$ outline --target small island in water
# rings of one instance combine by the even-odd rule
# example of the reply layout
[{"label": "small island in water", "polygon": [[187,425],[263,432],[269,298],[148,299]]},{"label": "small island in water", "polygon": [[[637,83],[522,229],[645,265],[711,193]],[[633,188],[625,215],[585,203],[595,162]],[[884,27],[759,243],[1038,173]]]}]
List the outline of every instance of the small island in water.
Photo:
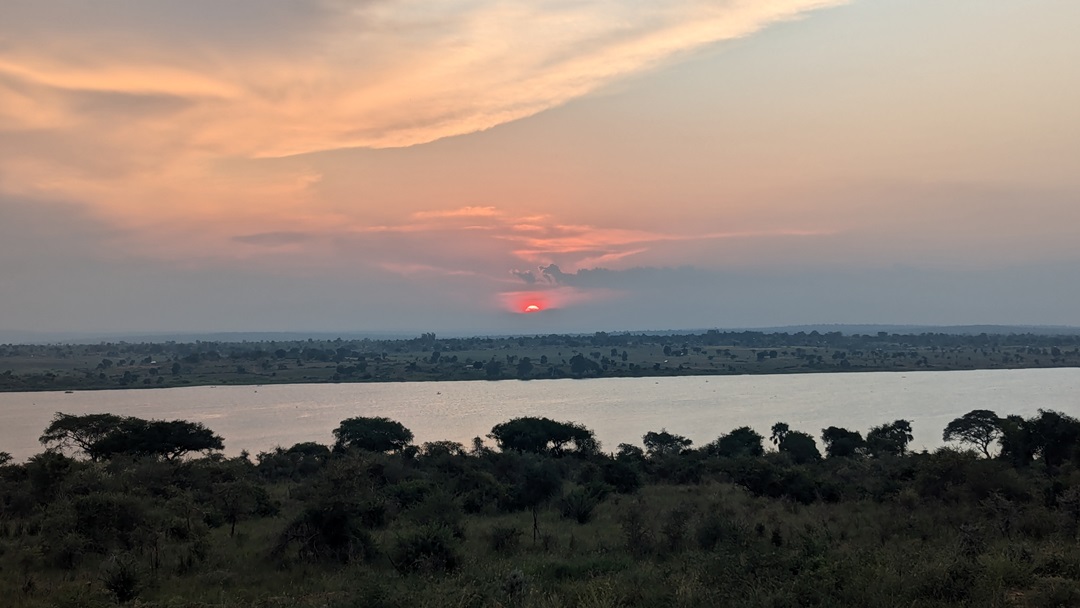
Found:
[{"label": "small island in water", "polygon": [[411,339],[335,338],[298,338],[258,340],[116,341],[92,344],[0,345],[0,391],[71,390],[292,383],[433,381],[807,373],[827,372],[1010,369],[1080,367],[1080,333],[1020,331],[967,333],[942,331],[847,333],[839,331],[705,331],[698,333],[609,333],[482,337],[443,337],[430,332]]}]

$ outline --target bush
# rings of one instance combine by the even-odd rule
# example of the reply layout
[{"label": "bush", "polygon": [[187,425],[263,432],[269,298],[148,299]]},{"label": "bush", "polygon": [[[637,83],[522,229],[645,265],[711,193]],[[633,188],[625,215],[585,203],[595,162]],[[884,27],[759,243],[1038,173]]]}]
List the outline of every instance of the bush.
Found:
[{"label": "bush", "polygon": [[141,587],[141,575],[136,566],[134,558],[127,554],[111,556],[102,566],[101,581],[104,587],[118,603],[125,603],[137,597]]},{"label": "bush", "polygon": [[396,568],[403,572],[423,572],[432,573],[453,571],[459,566],[460,560],[455,546],[453,532],[447,528],[436,526],[425,526],[397,539],[393,551],[393,562]]},{"label": "bush", "polygon": [[623,494],[627,494],[635,492],[642,486],[641,476],[635,468],[626,462],[619,460],[605,463],[602,472],[603,478],[603,482],[613,487],[617,493]]},{"label": "bush", "polygon": [[691,508],[685,504],[681,504],[667,513],[661,526],[661,532],[664,541],[665,549],[670,552],[679,552],[683,547],[687,530],[692,514]]},{"label": "bush", "polygon": [[620,526],[628,551],[637,558],[643,557],[653,552],[654,540],[654,534],[649,523],[650,515],[642,502],[635,502],[626,509],[620,519]]},{"label": "bush", "polygon": [[595,493],[583,488],[578,488],[570,492],[561,499],[559,503],[559,509],[562,517],[575,520],[580,524],[584,524],[591,520],[595,509],[599,505],[600,500]]},{"label": "bush", "polygon": [[375,542],[369,532],[362,527],[362,518],[345,504],[337,503],[322,508],[316,507],[310,508],[287,526],[280,536],[277,544],[271,554],[280,558],[291,545],[296,544],[299,558],[312,561],[324,561],[328,560],[346,563],[368,559],[378,552]]},{"label": "bush", "polygon": [[723,543],[728,543],[741,546],[746,544],[749,531],[738,523],[716,511],[710,511],[702,516],[695,530],[695,539],[699,548],[704,551],[710,551],[714,550]]},{"label": "bush", "polygon": [[407,514],[407,519],[421,527],[426,526],[443,527],[451,531],[457,539],[464,538],[463,514],[461,508],[451,495],[441,491],[434,491],[429,494]]}]

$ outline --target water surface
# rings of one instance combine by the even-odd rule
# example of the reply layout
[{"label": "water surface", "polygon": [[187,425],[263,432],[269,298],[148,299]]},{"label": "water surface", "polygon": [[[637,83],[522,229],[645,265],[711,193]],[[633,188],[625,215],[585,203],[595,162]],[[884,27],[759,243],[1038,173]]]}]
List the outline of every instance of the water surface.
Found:
[{"label": "water surface", "polygon": [[767,437],[772,424],[780,420],[818,437],[823,427],[837,425],[865,432],[871,426],[901,418],[913,421],[916,449],[940,446],[942,429],[952,419],[973,409],[990,409],[1000,414],[1032,415],[1039,409],[1054,409],[1080,418],[1080,368],[897,373],[893,372],[521,381],[480,381],[196,387],[102,391],[0,393],[0,451],[7,451],[20,460],[42,450],[36,439],[56,411],[75,414],[106,412],[158,419],[177,418],[200,421],[225,438],[227,453],[256,452],[303,441],[332,442],[332,431],[342,419],[354,416],[386,416],[400,421],[414,432],[417,442],[446,439],[468,443],[473,437],[486,435],[494,424],[519,416],[531,415],[580,422],[592,429],[609,452],[622,442],[639,444],[645,431],[665,429],[689,437],[699,446],[738,426],[749,425]]}]

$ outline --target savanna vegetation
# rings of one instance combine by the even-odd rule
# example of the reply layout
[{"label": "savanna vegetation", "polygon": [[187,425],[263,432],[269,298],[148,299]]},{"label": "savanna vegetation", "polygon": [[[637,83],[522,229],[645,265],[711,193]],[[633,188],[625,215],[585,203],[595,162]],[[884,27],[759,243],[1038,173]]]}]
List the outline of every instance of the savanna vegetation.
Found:
[{"label": "savanna vegetation", "polygon": [[741,426],[701,447],[667,428],[646,432],[640,445],[622,444],[606,451],[582,425],[532,417],[503,421],[469,446],[443,441],[416,444],[409,428],[386,418],[350,418],[334,429],[334,445],[307,443],[231,458],[222,455],[223,440],[200,423],[58,413],[40,437],[45,451],[19,464],[0,453],[0,587],[4,606],[287,607],[474,606],[478,607],[633,606],[1080,606],[1080,420],[1049,410],[1027,419],[978,409],[954,420],[942,432],[949,445],[934,452],[910,453],[912,422],[898,419],[869,429],[793,429],[780,421],[765,432]]},{"label": "savanna vegetation", "polygon": [[11,391],[170,387],[191,385],[450,380],[668,376],[706,374],[804,373],[846,371],[892,371],[1080,367],[1080,335],[895,333],[845,334],[838,332],[722,332],[714,330],[698,334],[596,333],[592,335],[444,338],[430,332],[408,340],[306,340],[273,342],[111,343],[107,344],[0,345],[0,390]]}]

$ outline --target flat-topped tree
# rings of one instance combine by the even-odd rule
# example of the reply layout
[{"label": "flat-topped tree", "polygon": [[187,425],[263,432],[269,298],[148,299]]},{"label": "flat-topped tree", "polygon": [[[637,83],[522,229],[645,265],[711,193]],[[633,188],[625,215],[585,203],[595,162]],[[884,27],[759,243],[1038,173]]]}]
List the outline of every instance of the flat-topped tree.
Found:
[{"label": "flat-topped tree", "polygon": [[116,430],[107,434],[92,445],[88,453],[94,459],[107,459],[121,454],[140,457],[161,458],[168,460],[175,460],[191,453],[206,453],[224,449],[223,440],[201,423],[182,420],[144,420],[132,417],[124,418]]},{"label": "flat-topped tree", "polygon": [[412,442],[414,436],[412,432],[399,422],[383,417],[354,417],[342,421],[333,432],[337,447],[348,447],[374,452],[387,452],[400,451]]},{"label": "flat-topped tree", "polygon": [[560,456],[570,453],[595,454],[599,451],[599,445],[592,431],[577,423],[558,422],[544,417],[521,417],[496,425],[488,436],[496,441],[502,451],[515,451]]},{"label": "flat-topped tree", "polygon": [[73,415],[57,412],[39,440],[48,450],[61,451],[73,449],[82,452],[92,457],[91,452],[95,444],[108,434],[117,430],[125,419],[124,417],[108,413],[77,415]]},{"label": "flat-topped tree", "polygon": [[39,440],[51,450],[77,449],[93,460],[107,459],[120,454],[141,457],[150,457],[174,460],[194,452],[206,452],[223,449],[223,440],[202,424],[183,420],[144,420],[139,418],[104,414],[73,415],[57,413]]},{"label": "flat-topped tree", "polygon": [[990,458],[989,446],[1001,436],[1003,420],[992,411],[976,409],[950,422],[944,430],[942,438],[947,442],[954,441],[972,445],[980,449],[986,457]]}]

